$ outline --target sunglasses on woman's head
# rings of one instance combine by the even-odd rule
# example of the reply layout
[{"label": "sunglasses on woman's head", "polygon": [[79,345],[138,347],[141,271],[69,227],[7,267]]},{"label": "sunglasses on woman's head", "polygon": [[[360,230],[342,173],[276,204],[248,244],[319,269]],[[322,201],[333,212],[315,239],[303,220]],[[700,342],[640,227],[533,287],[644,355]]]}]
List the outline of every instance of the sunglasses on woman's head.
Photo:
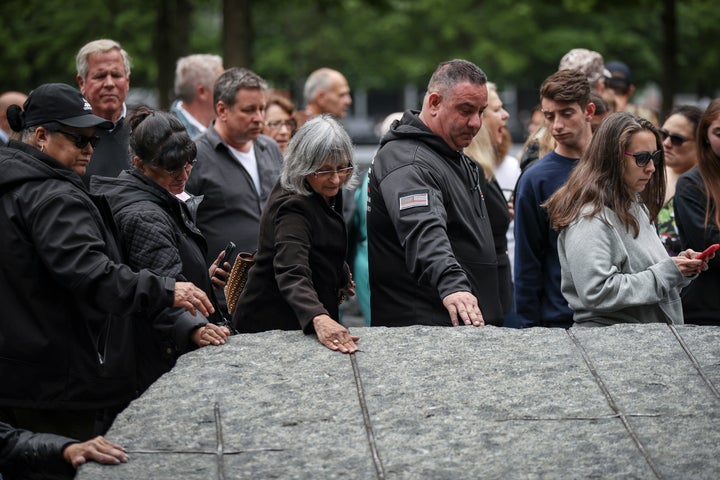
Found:
[{"label": "sunglasses on woman's head", "polygon": [[652,160],[656,167],[662,158],[663,150],[658,150],[651,153],[646,151],[642,152],[635,153],[625,152],[625,155],[633,157],[638,167],[643,168]]},{"label": "sunglasses on woman's head", "polygon": [[670,134],[667,130],[661,129],[659,131],[663,140],[663,141],[669,137],[671,142],[672,146],[676,147],[680,147],[684,143],[692,139],[687,138],[682,136],[678,134]]}]

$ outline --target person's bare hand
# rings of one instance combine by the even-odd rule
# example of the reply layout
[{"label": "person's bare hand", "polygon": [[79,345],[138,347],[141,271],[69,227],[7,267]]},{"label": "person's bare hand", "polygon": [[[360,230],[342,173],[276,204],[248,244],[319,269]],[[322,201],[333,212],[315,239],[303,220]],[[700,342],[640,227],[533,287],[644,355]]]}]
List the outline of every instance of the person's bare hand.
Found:
[{"label": "person's bare hand", "polygon": [[458,326],[461,319],[465,325],[484,326],[484,320],[475,296],[469,292],[464,291],[460,291],[448,295],[442,299],[443,305],[448,310],[450,317],[453,326]]},{"label": "person's bare hand", "polygon": [[225,287],[227,281],[231,270],[231,266],[229,262],[225,261],[224,256],[225,252],[223,249],[218,255],[216,259],[209,268],[208,271],[213,287],[217,290]]},{"label": "person's bare hand", "polygon": [[339,351],[343,353],[355,353],[358,349],[355,343],[359,341],[360,337],[351,335],[347,329],[326,314],[315,316],[313,320],[313,325],[319,341],[328,348],[335,351]]},{"label": "person's bare hand", "polygon": [[63,459],[75,468],[89,461],[93,461],[104,464],[117,464],[127,462],[128,457],[123,447],[108,440],[101,436],[81,443],[74,443],[67,446],[63,451]]},{"label": "person's bare hand", "polygon": [[217,346],[226,343],[227,337],[231,334],[228,328],[223,326],[219,326],[212,323],[209,323],[196,329],[192,333],[192,340],[197,346],[202,347],[209,345],[213,345]]},{"label": "person's bare hand", "polygon": [[339,290],[338,301],[340,303],[342,303],[349,297],[355,296],[356,292],[356,284],[351,278],[348,284],[344,287]]},{"label": "person's bare hand", "polygon": [[713,254],[703,259],[696,259],[697,255],[700,253],[690,249],[688,249],[671,258],[680,270],[683,276],[694,276],[708,269],[708,261],[715,256]]},{"label": "person's bare hand", "polygon": [[200,289],[190,282],[176,282],[174,293],[174,307],[181,307],[187,309],[192,315],[196,315],[196,308],[205,318],[215,311],[213,306],[206,294]]},{"label": "person's bare hand", "polygon": [[354,282],[352,274],[349,267],[347,263],[343,263],[343,269],[348,279],[346,285],[339,289],[338,296],[338,303],[343,303],[348,297],[355,296],[356,292],[356,283]]}]

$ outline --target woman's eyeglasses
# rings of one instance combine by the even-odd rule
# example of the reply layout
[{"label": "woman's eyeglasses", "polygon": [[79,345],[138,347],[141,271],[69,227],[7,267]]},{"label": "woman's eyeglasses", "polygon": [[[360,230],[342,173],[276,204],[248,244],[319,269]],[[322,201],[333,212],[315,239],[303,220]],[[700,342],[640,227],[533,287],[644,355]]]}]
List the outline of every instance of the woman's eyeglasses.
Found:
[{"label": "woman's eyeglasses", "polygon": [[661,129],[659,131],[664,142],[665,139],[670,138],[670,141],[673,147],[679,147],[687,141],[692,140],[683,136],[678,134],[670,134],[667,130]]},{"label": "woman's eyeglasses", "polygon": [[185,163],[183,167],[176,169],[172,170],[156,167],[151,166],[151,167],[162,171],[169,175],[172,178],[177,181],[182,180],[184,174],[189,175],[191,168],[197,163],[197,157]]},{"label": "woman's eyeglasses", "polygon": [[643,168],[652,160],[655,166],[657,166],[661,160],[664,151],[660,149],[652,153],[646,151],[642,152],[635,153],[625,152],[625,155],[633,157],[638,167]]},{"label": "woman's eyeglasses", "polygon": [[74,133],[62,130],[53,130],[56,132],[65,135],[73,140],[76,147],[82,149],[86,147],[89,142],[93,148],[96,146],[100,138],[97,136],[87,136]]},{"label": "woman's eyeglasses", "polygon": [[296,126],[296,122],[293,120],[278,120],[276,121],[271,121],[264,123],[267,127],[273,130],[280,130],[283,126],[287,127],[291,131],[295,130]]},{"label": "woman's eyeglasses", "polygon": [[336,174],[340,177],[346,177],[352,173],[355,167],[350,166],[334,170],[325,170],[323,171],[319,170],[311,173],[316,178],[327,179]]}]

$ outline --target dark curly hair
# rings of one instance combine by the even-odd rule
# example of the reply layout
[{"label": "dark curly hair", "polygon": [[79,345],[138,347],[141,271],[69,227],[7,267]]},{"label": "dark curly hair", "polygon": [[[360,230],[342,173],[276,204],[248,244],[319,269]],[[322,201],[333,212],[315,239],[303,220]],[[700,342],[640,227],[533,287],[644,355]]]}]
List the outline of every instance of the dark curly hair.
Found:
[{"label": "dark curly hair", "polygon": [[197,157],[197,147],[188,134],[184,126],[174,115],[161,111],[155,111],[145,106],[140,106],[128,117],[128,123],[131,129],[129,144],[135,155],[140,158],[142,164],[158,167],[170,171],[182,168]]}]

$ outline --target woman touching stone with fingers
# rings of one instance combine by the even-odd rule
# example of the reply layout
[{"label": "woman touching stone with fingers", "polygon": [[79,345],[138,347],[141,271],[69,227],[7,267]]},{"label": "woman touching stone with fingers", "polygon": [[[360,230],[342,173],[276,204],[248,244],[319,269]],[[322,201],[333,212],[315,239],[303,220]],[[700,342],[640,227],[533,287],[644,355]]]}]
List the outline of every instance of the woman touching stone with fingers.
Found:
[{"label": "woman touching stone with fingers", "polygon": [[297,132],[289,144],[280,179],[271,193],[263,212],[255,263],[250,271],[247,284],[236,305],[233,322],[239,332],[248,333],[277,329],[288,330],[301,330],[306,334],[315,333],[321,343],[332,350],[348,353],[357,351],[356,343],[359,339],[338,322],[339,304],[342,295],[354,294],[353,285],[346,263],[347,235],[342,213],[342,188],[352,184],[354,169],[351,140],[339,122],[326,114],[309,120]]}]

